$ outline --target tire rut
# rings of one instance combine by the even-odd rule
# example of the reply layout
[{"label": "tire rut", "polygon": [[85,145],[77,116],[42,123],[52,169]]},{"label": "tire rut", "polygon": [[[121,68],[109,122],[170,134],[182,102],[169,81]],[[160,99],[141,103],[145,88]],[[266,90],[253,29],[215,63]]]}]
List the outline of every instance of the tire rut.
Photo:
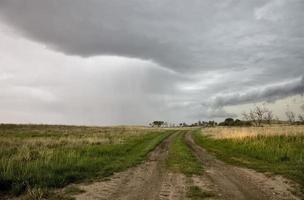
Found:
[{"label": "tire rut", "polygon": [[99,199],[106,200],[153,200],[157,199],[164,200],[169,200],[182,199],[179,194],[184,191],[183,190],[184,181],[182,175],[175,175],[168,172],[165,166],[165,160],[167,157],[168,151],[171,141],[179,133],[174,133],[157,146],[149,155],[147,161],[135,167],[130,168],[123,172],[116,173],[106,181],[95,182],[95,183],[88,185],[79,185],[80,188],[86,192],[75,196],[76,200],[95,200]]},{"label": "tire rut", "polygon": [[161,184],[161,189],[158,196],[154,199],[165,200],[172,200],[185,199],[187,181],[185,176],[181,174],[173,173],[168,172],[165,177]]},{"label": "tire rut", "polygon": [[190,133],[186,133],[186,142],[189,147],[192,151],[202,163],[204,166],[205,172],[201,178],[205,179],[204,183],[209,183],[209,187],[210,185],[217,195],[217,199],[232,200],[230,199],[239,200],[298,200],[299,198],[293,195],[290,191],[293,188],[288,184],[286,184],[287,180],[282,177],[277,176],[275,177],[268,177],[262,173],[259,173],[253,170],[248,169],[234,166],[225,163],[217,159],[199,146],[195,144]]}]

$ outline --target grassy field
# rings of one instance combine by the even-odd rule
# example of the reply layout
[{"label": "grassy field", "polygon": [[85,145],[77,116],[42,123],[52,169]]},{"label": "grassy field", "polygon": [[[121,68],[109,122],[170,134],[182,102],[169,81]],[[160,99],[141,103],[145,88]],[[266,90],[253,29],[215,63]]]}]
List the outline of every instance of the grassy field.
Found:
[{"label": "grassy field", "polygon": [[198,131],[194,134],[194,139],[197,144],[210,151],[215,153],[219,158],[227,162],[253,168],[260,171],[267,172],[273,172],[277,174],[281,174],[294,180],[304,186],[304,126],[284,126],[278,127],[268,127],[228,128],[221,128],[223,127],[205,129]]},{"label": "grassy field", "polygon": [[287,136],[293,136],[304,135],[304,126],[276,125],[270,126],[266,125],[262,127],[223,127],[219,126],[215,128],[204,128],[203,131],[205,135],[210,135],[214,138],[221,139],[229,138],[236,139],[240,139],[246,137],[246,138],[251,137],[255,138],[255,137],[260,135],[267,136],[276,136],[280,135]]},{"label": "grassy field", "polygon": [[185,133],[189,130],[182,130],[184,131],[180,131],[178,135],[174,138],[171,145],[170,146],[169,152],[167,160],[167,165],[169,169],[175,172],[179,172],[184,174],[188,176],[195,174],[200,174],[202,171],[202,166],[195,156],[194,156],[189,148],[186,144],[184,139],[185,135]]},{"label": "grassy field", "polygon": [[123,170],[144,160],[148,152],[152,149],[171,133],[171,131],[165,130],[125,127],[91,127],[69,126],[26,125],[0,125],[0,183],[1,193],[7,193],[17,195],[22,193],[26,190],[33,191],[38,191],[48,188],[62,187],[70,183],[97,177],[103,177],[111,175],[114,172]]}]

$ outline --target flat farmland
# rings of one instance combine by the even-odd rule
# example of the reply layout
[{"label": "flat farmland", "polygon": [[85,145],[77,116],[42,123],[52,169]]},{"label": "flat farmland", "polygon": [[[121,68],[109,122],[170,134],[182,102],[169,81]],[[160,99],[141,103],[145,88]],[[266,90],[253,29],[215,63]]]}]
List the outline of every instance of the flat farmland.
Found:
[{"label": "flat farmland", "polygon": [[0,128],[0,199],[29,200],[43,200],[48,199],[55,200],[113,200],[196,200],[200,199],[243,200],[278,200],[296,200],[301,199],[301,189],[303,173],[303,142],[302,127],[297,126],[273,127],[257,127],[173,128],[154,128],[130,126],[102,127],[50,125],[25,125],[3,124]]},{"label": "flat farmland", "polygon": [[147,129],[139,127],[90,127],[68,126],[28,125],[0,125],[0,188],[3,193],[18,195],[28,191],[43,193],[41,190],[47,188],[55,188],[62,187],[70,183],[92,178],[109,176],[115,172],[123,170],[140,162],[145,159],[146,155],[165,138],[169,135],[171,131],[152,129]]}]

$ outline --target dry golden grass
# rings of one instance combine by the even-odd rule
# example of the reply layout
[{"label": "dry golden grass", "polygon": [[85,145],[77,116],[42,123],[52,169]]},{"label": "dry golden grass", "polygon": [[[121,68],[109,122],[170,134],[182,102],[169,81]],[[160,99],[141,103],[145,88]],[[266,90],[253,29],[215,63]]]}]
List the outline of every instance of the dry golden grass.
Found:
[{"label": "dry golden grass", "polygon": [[148,129],[144,127],[127,126],[107,127],[78,127],[58,126],[56,130],[56,126],[33,126],[29,128],[25,125],[22,132],[20,133],[21,128],[17,126],[16,130],[11,131],[11,129],[7,131],[0,129],[0,146],[4,147],[5,146],[9,148],[16,146],[19,148],[30,148],[45,147],[49,148],[61,146],[79,146],[87,144],[113,144],[124,143],[125,140],[131,137],[136,137],[141,135],[147,133],[147,131],[158,131],[155,129]]},{"label": "dry golden grass", "polygon": [[218,139],[223,139],[227,138],[236,139],[241,139],[247,137],[256,137],[259,135],[269,136],[280,135],[304,135],[304,126],[298,126],[300,125],[295,126],[285,125],[272,125],[274,126],[254,127],[224,127],[206,128],[202,129],[202,134],[206,135],[210,135],[215,138]]}]

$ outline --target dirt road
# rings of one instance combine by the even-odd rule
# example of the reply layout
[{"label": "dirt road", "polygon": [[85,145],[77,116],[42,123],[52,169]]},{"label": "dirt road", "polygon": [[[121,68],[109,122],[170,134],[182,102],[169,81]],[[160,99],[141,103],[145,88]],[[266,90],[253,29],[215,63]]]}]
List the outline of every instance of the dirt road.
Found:
[{"label": "dirt road", "polygon": [[202,163],[204,167],[204,173],[200,176],[187,177],[181,174],[173,173],[166,169],[165,161],[167,157],[169,147],[172,140],[177,134],[172,135],[166,139],[153,151],[149,155],[147,161],[135,167],[133,167],[123,172],[117,173],[107,180],[87,185],[78,186],[86,192],[74,197],[78,200],[170,200],[187,200],[186,191],[189,186],[198,186],[204,191],[212,192],[215,196],[204,199],[241,200],[294,200],[299,199],[290,192],[291,188],[284,178],[280,177],[268,177],[263,174],[251,170],[233,166],[221,162],[194,143],[189,132],[185,138],[187,144]]},{"label": "dirt road", "polygon": [[165,165],[165,160],[167,156],[169,145],[172,139],[177,134],[173,134],[162,142],[155,150],[150,153],[148,160],[144,163],[129,169],[127,171],[118,173],[112,176],[109,180],[105,181],[97,182],[93,184],[80,186],[80,188],[86,191],[86,192],[75,197],[78,200],[95,200],[99,199],[116,200],[151,200],[158,199],[162,200],[185,199],[184,195],[186,187],[186,177],[180,174],[174,174],[167,171]]},{"label": "dirt road", "polygon": [[272,177],[268,177],[261,173],[256,172],[253,170],[248,169],[229,165],[217,159],[206,151],[194,143],[191,134],[186,134],[186,142],[193,152],[202,163],[205,169],[203,176],[205,177],[205,181],[209,181],[209,185],[213,185],[213,189],[218,195],[219,199],[229,200],[233,199],[234,200],[290,200],[299,199],[290,192],[291,188],[289,181],[280,176]]}]

